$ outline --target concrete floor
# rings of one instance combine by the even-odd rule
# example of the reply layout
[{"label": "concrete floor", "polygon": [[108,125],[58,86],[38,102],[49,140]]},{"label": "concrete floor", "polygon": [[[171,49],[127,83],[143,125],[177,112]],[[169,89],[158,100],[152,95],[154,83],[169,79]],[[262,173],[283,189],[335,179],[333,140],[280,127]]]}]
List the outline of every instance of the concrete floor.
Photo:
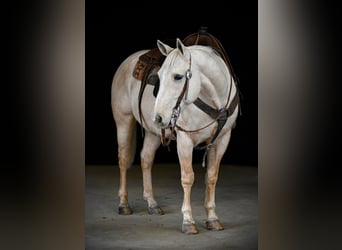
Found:
[{"label": "concrete floor", "polygon": [[192,190],[191,198],[193,214],[199,233],[195,235],[186,235],[181,232],[182,216],[181,209],[183,193],[180,181],[180,172],[178,164],[173,165],[155,165],[153,169],[153,186],[156,200],[164,211],[165,215],[149,215],[147,211],[147,205],[142,196],[142,178],[140,166],[133,166],[128,172],[128,187],[129,201],[134,213],[128,216],[117,215],[118,197],[119,170],[117,166],[86,166],[86,246],[86,250],[99,249],[175,249],[179,250],[194,249],[257,249],[258,241],[258,230],[257,167],[221,165],[216,191],[216,212],[225,229],[221,231],[208,231],[205,227],[206,212],[203,206],[205,185],[204,180],[205,169],[198,165],[194,165],[195,181]]}]

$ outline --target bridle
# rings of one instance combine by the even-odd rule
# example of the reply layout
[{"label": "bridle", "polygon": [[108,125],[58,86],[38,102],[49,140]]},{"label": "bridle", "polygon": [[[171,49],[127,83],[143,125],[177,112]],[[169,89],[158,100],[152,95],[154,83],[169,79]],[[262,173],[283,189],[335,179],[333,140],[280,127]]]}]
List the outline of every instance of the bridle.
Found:
[{"label": "bridle", "polygon": [[181,92],[173,109],[169,126],[171,130],[170,136],[169,136],[167,140],[166,141],[165,134],[165,129],[161,129],[162,134],[161,139],[162,144],[165,146],[169,146],[170,143],[172,139],[174,131],[176,127],[179,128],[176,124],[177,121],[179,117],[181,111],[180,104],[184,97],[186,98],[186,97],[188,90],[189,80],[190,80],[192,76],[191,67],[191,54],[190,56],[189,63],[189,67],[186,72],[185,75],[186,80],[183,88]]},{"label": "bridle", "polygon": [[202,166],[205,167],[205,159],[208,151],[212,146],[217,137],[224,126],[230,115],[232,115],[239,103],[239,95],[238,90],[234,97],[229,106],[228,105],[230,100],[232,87],[233,83],[233,79],[231,75],[231,82],[228,95],[226,104],[225,104],[224,108],[218,109],[213,108],[209,105],[204,102],[198,97],[193,103],[200,109],[210,116],[214,120],[206,125],[198,129],[194,130],[187,130],[181,127],[176,124],[181,112],[180,103],[187,95],[189,85],[189,81],[192,77],[191,66],[191,55],[190,53],[189,67],[185,74],[186,80],[183,88],[181,93],[178,98],[176,103],[173,109],[169,126],[171,132],[167,139],[165,136],[165,128],[161,129],[161,141],[164,146],[170,146],[171,141],[174,137],[175,128],[180,131],[189,132],[198,132],[208,127],[217,121],[218,125],[216,131],[207,145],[200,147],[196,147],[199,149],[206,149],[203,159]]}]

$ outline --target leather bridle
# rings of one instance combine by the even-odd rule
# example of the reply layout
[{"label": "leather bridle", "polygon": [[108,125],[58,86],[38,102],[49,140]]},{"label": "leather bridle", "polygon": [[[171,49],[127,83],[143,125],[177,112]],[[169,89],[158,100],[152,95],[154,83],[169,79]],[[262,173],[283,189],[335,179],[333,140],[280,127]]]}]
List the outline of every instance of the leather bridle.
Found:
[{"label": "leather bridle", "polygon": [[164,146],[169,146],[169,145],[174,137],[175,128],[180,131],[187,132],[198,132],[208,127],[217,121],[218,125],[216,131],[207,145],[200,147],[195,147],[198,149],[206,149],[203,159],[202,164],[203,168],[205,165],[205,160],[208,150],[213,146],[214,142],[224,126],[230,115],[232,115],[239,103],[239,94],[237,89],[236,93],[229,106],[228,105],[230,100],[232,87],[234,83],[231,75],[231,83],[226,103],[224,108],[218,109],[213,108],[209,105],[204,102],[199,98],[194,101],[194,105],[195,105],[200,109],[211,117],[213,121],[206,125],[198,129],[194,130],[187,130],[181,127],[176,124],[177,120],[180,115],[181,111],[180,104],[183,99],[186,98],[189,86],[189,81],[192,77],[191,68],[191,56],[190,54],[189,67],[185,74],[186,80],[183,88],[181,93],[178,98],[176,103],[173,109],[169,126],[171,132],[167,139],[165,136],[165,128],[161,129],[161,141]]},{"label": "leather bridle", "polygon": [[176,103],[173,109],[169,126],[171,128],[171,132],[166,142],[165,133],[165,129],[161,129],[162,134],[161,139],[163,145],[168,147],[172,139],[175,127],[179,128],[178,127],[176,124],[176,123],[181,111],[180,104],[184,97],[186,98],[186,97],[188,90],[189,80],[190,80],[192,76],[191,67],[191,54],[190,56],[189,63],[189,67],[185,74],[186,80],[183,88],[181,93],[178,98]]}]

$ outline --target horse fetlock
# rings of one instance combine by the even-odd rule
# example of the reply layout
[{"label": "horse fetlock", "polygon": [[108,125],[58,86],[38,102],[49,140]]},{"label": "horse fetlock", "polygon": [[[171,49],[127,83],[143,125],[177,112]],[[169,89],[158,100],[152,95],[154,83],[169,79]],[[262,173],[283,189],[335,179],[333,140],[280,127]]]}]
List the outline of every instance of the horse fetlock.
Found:
[{"label": "horse fetlock", "polygon": [[118,196],[120,199],[120,204],[124,204],[128,203],[128,195],[127,191],[123,191],[119,190],[118,195]]},{"label": "horse fetlock", "polygon": [[192,214],[191,210],[182,210],[183,216],[183,224],[187,224],[191,223],[194,224],[195,222],[192,216]]},{"label": "horse fetlock", "polygon": [[150,196],[144,196],[144,200],[147,201],[149,207],[153,207],[158,206],[157,202]]},{"label": "horse fetlock", "polygon": [[215,206],[208,208],[206,206],[206,210],[208,221],[210,221],[217,220],[218,218],[215,211]]}]

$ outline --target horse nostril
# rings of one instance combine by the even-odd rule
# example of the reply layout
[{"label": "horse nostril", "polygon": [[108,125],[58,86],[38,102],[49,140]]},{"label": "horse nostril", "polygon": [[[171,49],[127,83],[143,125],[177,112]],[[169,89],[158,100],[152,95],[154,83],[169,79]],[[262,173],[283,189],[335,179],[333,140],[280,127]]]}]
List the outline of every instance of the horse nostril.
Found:
[{"label": "horse nostril", "polygon": [[157,124],[162,124],[162,120],[163,120],[161,116],[158,114],[157,114],[154,119],[154,122]]}]

